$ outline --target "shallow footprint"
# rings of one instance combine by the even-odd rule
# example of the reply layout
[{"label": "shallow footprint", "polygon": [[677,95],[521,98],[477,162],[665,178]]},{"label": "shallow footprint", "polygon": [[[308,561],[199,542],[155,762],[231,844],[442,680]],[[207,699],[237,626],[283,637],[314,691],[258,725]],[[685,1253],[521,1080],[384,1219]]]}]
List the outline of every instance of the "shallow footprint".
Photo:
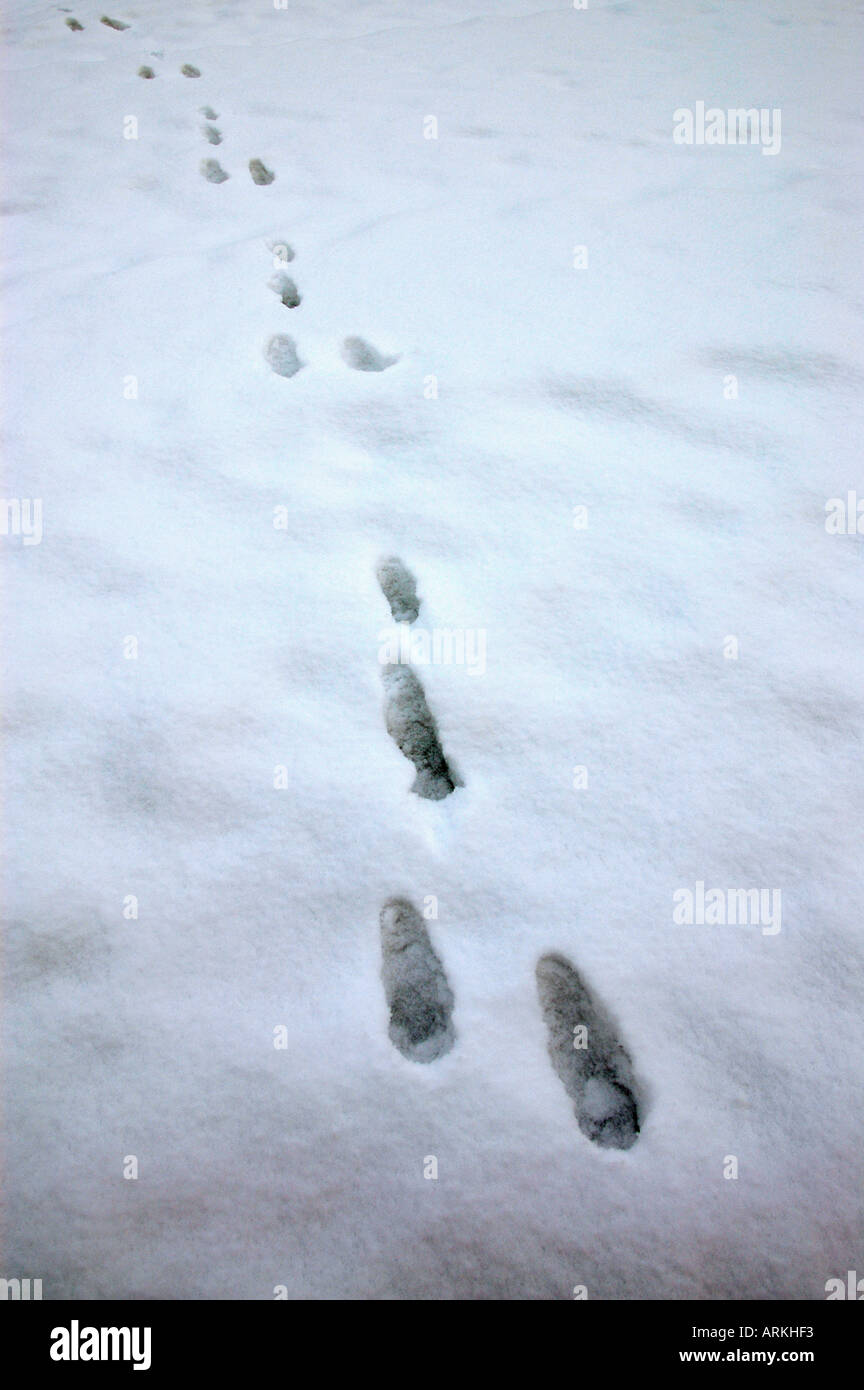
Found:
[{"label": "shallow footprint", "polygon": [[218,113],[213,110],[210,106],[204,106],[200,108],[200,112],[209,122],[218,118]]},{"label": "shallow footprint", "polygon": [[222,141],[222,135],[216,127],[208,124],[202,127],[202,132],[209,143],[213,145],[219,145]]},{"label": "shallow footprint", "polygon": [[290,308],[298,307],[301,302],[301,297],[294,281],[287,274],[279,273],[272,277],[268,283],[270,288],[279,295],[283,305]]},{"label": "shallow footprint", "polygon": [[138,70],[138,75],[145,79],[153,79],[155,76],[155,72],[150,66],[142,65]]},{"label": "shallow footprint", "polygon": [[275,174],[267,168],[260,159],[253,159],[249,161],[249,170],[254,183],[258,185],[270,185],[275,179]]},{"label": "shallow footprint", "polygon": [[634,1144],[639,1133],[638,1111],[634,1093],[635,1085],[629,1056],[618,1040],[612,1025],[590,995],[580,976],[566,959],[555,953],[540,958],[536,968],[538,992],[549,1035],[548,1050],[554,1068],[572,1101],[580,1130],[598,1146],[628,1149]]},{"label": "shallow footprint", "polygon": [[381,372],[394,364],[399,360],[398,356],[385,356],[380,353],[371,345],[361,338],[352,336],[345,339],[342,346],[342,358],[348,365],[357,370],[369,372]]},{"label": "shallow footprint", "polygon": [[407,1059],[428,1064],[450,1051],[456,1038],[451,1019],[454,1000],[443,966],[431,943],[424,920],[408,900],[394,897],[383,905],[380,915],[382,958],[382,977],[390,1013],[389,1036],[394,1045]]},{"label": "shallow footprint", "polygon": [[422,684],[410,666],[393,663],[382,667],[382,679],[386,690],[385,720],[387,730],[405,757],[413,763],[417,774],[410,790],[425,799],[442,800],[455,790],[457,780],[448,764],[442,748],[434,718],[428,706]]},{"label": "shallow footprint", "polygon": [[115,30],[120,31],[126,30],[131,26],[124,22],[115,20],[109,17],[102,15],[100,22],[103,24]]},{"label": "shallow footprint", "polygon": [[199,78],[201,74],[200,70],[196,67],[190,64],[184,64],[180,70],[182,75],[191,78]]},{"label": "shallow footprint", "polygon": [[217,160],[213,159],[206,159],[201,162],[200,169],[201,173],[209,182],[218,184],[227,180],[230,176],[221,166]]},{"label": "shallow footprint", "polygon": [[292,377],[300,371],[303,365],[297,354],[295,341],[289,335],[276,335],[269,340],[265,350],[265,357],[275,374],[288,378]]},{"label": "shallow footprint", "polygon": [[281,264],[287,264],[295,259],[295,253],[291,246],[286,242],[274,239],[266,243],[268,248],[274,256],[274,260]]},{"label": "shallow footprint", "polygon": [[396,622],[404,622],[413,623],[419,615],[419,603],[415,577],[398,557],[390,557],[379,562],[376,572],[380,587],[390,606],[392,618]]}]

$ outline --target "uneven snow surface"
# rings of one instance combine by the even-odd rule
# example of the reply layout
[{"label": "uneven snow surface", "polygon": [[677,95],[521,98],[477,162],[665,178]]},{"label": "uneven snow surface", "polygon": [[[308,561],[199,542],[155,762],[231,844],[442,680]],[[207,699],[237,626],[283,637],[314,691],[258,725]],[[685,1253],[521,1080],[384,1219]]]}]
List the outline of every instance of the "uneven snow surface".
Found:
[{"label": "uneven snow surface", "polygon": [[[2,472],[5,684],[5,1277],[42,1277],[45,1298],[239,1298],[498,1299],[641,1298],[824,1299],[825,1280],[861,1266],[863,537],[826,530],[826,502],[864,489],[862,465],[860,5],[849,0],[591,0],[588,9],[518,0],[143,0],[116,8],[9,0],[4,64],[5,460]],[[640,1133],[626,1149],[592,1142],[611,1083],[570,1067],[584,1127],[551,1056],[536,967],[547,956],[575,983],[554,1018],[570,1027],[583,997],[602,1022],[605,1056],[631,1060]],[[782,146],[676,144],[673,112],[699,104],[782,111]],[[696,887],[763,890],[783,915],[741,925],[675,921],[676,900]],[[448,771],[432,797],[398,741],[411,721],[406,692],[432,719]],[[387,717],[383,645],[391,632],[418,645],[410,679]],[[466,639],[462,660],[428,658],[440,629]],[[397,962],[393,931],[395,900],[413,955]]]}]

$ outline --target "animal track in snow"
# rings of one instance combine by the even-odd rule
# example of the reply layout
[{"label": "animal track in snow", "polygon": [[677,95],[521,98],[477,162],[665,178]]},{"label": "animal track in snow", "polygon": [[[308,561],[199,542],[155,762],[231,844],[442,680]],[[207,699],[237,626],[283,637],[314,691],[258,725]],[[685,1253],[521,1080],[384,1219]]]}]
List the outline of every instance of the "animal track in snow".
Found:
[{"label": "animal track in snow", "polygon": [[628,1149],[634,1144],[639,1133],[638,1113],[630,1058],[618,1040],[612,1025],[592,998],[580,976],[567,960],[555,953],[540,958],[536,968],[537,984],[541,1007],[549,1033],[548,1050],[554,1068],[572,1101],[580,1130],[598,1146]]},{"label": "animal track in snow", "polygon": [[209,143],[213,145],[219,145],[222,141],[222,136],[219,130],[213,125],[207,124],[202,127],[202,132]]},{"label": "animal track in snow", "polygon": [[380,372],[395,364],[399,360],[398,356],[384,356],[375,348],[360,337],[353,336],[345,339],[342,346],[342,357],[347,364],[356,370],[368,372]]},{"label": "animal track in snow", "polygon": [[210,158],[202,161],[200,167],[201,173],[209,182],[218,184],[227,180],[230,176],[221,166],[217,160]]},{"label": "animal track in snow", "polygon": [[279,295],[283,305],[290,308],[296,308],[301,302],[301,297],[294,281],[286,274],[277,272],[268,283],[270,289]]},{"label": "animal track in snow", "polygon": [[380,587],[389,604],[394,622],[414,623],[419,613],[419,603],[415,578],[398,557],[390,557],[379,562],[376,572]]},{"label": "animal track in snow", "polygon": [[408,900],[394,897],[385,903],[380,912],[382,959],[382,977],[390,1013],[389,1036],[394,1045],[407,1059],[422,1063],[432,1062],[451,1050],[456,1036],[451,1022],[454,999],[443,966],[431,943],[424,920]]},{"label": "animal track in snow", "polygon": [[301,369],[303,364],[298,357],[294,340],[289,336],[280,334],[272,337],[269,341],[265,350],[265,356],[274,373],[287,378],[294,377]]},{"label": "animal track in snow", "polygon": [[152,79],[155,77],[155,73],[153,69],[145,64],[138,68],[138,75],[145,79]]},{"label": "animal track in snow", "polygon": [[117,31],[121,31],[129,29],[130,25],[124,22],[115,20],[107,16],[103,15],[100,21],[103,24]]},{"label": "animal track in snow", "polygon": [[256,158],[249,161],[249,170],[254,183],[257,185],[270,185],[275,179],[275,174],[266,167],[261,160]]},{"label": "animal track in snow", "polygon": [[182,75],[191,78],[199,78],[201,74],[200,70],[192,64],[184,64],[180,70]]},{"label": "animal track in snow", "polygon": [[443,753],[435,721],[428,706],[422,684],[409,665],[389,664],[382,668],[382,678],[386,693],[385,718],[387,730],[405,757],[413,763],[417,773],[411,790],[425,799],[442,800],[456,789],[457,780]]}]

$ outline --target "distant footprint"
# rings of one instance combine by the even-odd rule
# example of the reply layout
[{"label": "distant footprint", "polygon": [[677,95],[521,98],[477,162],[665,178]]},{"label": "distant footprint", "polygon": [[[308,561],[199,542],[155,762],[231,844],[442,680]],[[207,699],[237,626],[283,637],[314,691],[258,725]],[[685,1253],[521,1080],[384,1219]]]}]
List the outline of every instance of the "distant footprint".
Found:
[{"label": "distant footprint", "polygon": [[65,21],[67,27],[74,31],[83,31],[84,26],[78,22],[76,18],[67,18]]},{"label": "distant footprint", "polygon": [[283,305],[290,308],[296,308],[301,302],[301,296],[294,281],[286,274],[280,272],[273,276],[268,283],[270,289],[279,295]]},{"label": "distant footprint", "polygon": [[565,958],[551,953],[541,958],[536,968],[539,998],[549,1034],[548,1049],[553,1066],[572,1100],[580,1130],[598,1146],[628,1149],[634,1144],[639,1133],[637,1104],[634,1095],[635,1086],[630,1059],[600,1007],[593,1000],[579,975]]},{"label": "distant footprint", "polygon": [[209,143],[213,145],[219,145],[222,141],[222,136],[219,130],[213,125],[207,124],[202,127],[202,132]]},{"label": "distant footprint", "polygon": [[217,160],[211,158],[202,161],[200,167],[200,171],[207,181],[218,184],[227,180],[230,176],[221,166]]},{"label": "distant footprint", "polygon": [[413,623],[419,614],[419,603],[415,578],[398,557],[390,557],[381,561],[376,572],[380,586],[390,606],[393,621]]},{"label": "distant footprint", "polygon": [[155,77],[155,73],[153,69],[145,64],[138,68],[138,74],[141,78],[148,79],[152,79]]},{"label": "distant footprint", "polygon": [[103,24],[115,30],[120,31],[126,30],[131,26],[124,22],[115,20],[107,16],[102,15],[100,22]]},{"label": "distant footprint", "polygon": [[303,364],[298,357],[294,340],[286,335],[276,335],[269,340],[265,352],[265,356],[274,373],[287,378],[294,377],[301,369]]},{"label": "distant footprint", "polygon": [[266,244],[276,260],[281,264],[285,264],[289,263],[295,259],[295,253],[291,246],[286,242],[275,239],[271,239]]},{"label": "distant footprint", "polygon": [[182,75],[191,78],[199,78],[201,74],[200,70],[192,64],[184,64],[180,70]]},{"label": "distant footprint", "polygon": [[209,106],[204,106],[200,108],[200,113],[209,121],[218,119],[218,113]]},{"label": "distant footprint", "polygon": [[386,694],[385,717],[387,730],[405,757],[413,763],[417,774],[410,790],[425,799],[442,800],[454,791],[458,782],[448,764],[442,749],[435,721],[428,706],[422,685],[410,666],[390,663],[381,669]]},{"label": "distant footprint", "polygon": [[428,1064],[449,1052],[456,1038],[451,1020],[454,1000],[443,966],[431,943],[424,920],[408,900],[394,897],[383,905],[380,915],[382,958],[382,977],[390,1013],[389,1036],[393,1044],[408,1060]]},{"label": "distant footprint", "polygon": [[275,178],[275,174],[266,167],[261,160],[256,158],[249,161],[249,170],[254,183],[258,185],[271,185]]},{"label": "distant footprint", "polygon": [[342,347],[342,358],[351,367],[359,371],[372,372],[380,372],[395,364],[399,360],[398,356],[385,357],[373,347],[360,337],[349,337],[344,340]]}]

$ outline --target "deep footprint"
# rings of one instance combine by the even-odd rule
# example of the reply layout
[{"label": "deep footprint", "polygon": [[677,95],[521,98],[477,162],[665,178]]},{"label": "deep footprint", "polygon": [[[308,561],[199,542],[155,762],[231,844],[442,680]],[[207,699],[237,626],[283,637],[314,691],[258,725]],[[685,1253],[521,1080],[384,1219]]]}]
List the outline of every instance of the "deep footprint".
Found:
[{"label": "deep footprint", "polygon": [[380,915],[382,958],[382,977],[390,1013],[389,1036],[393,1044],[407,1059],[422,1063],[432,1062],[450,1051],[456,1038],[451,1019],[454,1000],[443,966],[431,943],[424,920],[408,900],[394,897],[383,905]]},{"label": "deep footprint", "polygon": [[415,578],[398,557],[390,557],[379,562],[376,572],[380,587],[389,604],[393,621],[413,623],[419,615],[419,603]]},{"label": "deep footprint", "polygon": [[69,29],[75,31],[83,31],[84,26],[78,22],[76,18],[67,18],[65,22]]},{"label": "deep footprint", "polygon": [[201,74],[200,70],[192,64],[184,64],[180,70],[182,75],[191,78],[199,78]]},{"label": "deep footprint", "polygon": [[249,170],[254,183],[257,185],[271,185],[275,178],[275,174],[267,168],[260,159],[253,159],[249,161]]},{"label": "deep footprint", "polygon": [[296,308],[301,302],[301,296],[294,281],[286,274],[278,273],[268,282],[271,289],[280,296],[282,304],[290,308]]},{"label": "deep footprint", "polygon": [[211,145],[219,145],[222,141],[222,136],[220,131],[215,127],[209,124],[202,127],[202,133]]},{"label": "deep footprint", "polygon": [[399,360],[398,356],[384,356],[375,348],[360,337],[349,337],[344,340],[342,347],[342,357],[347,364],[356,370],[368,372],[380,372],[395,364]]},{"label": "deep footprint", "polygon": [[154,70],[148,66],[144,65],[138,68],[138,75],[145,79],[152,79],[156,76]]},{"label": "deep footprint", "polygon": [[265,352],[265,357],[275,374],[288,378],[292,377],[300,371],[303,365],[297,354],[296,345],[293,339],[286,335],[276,335],[269,340]]},{"label": "deep footprint", "polygon": [[382,674],[386,695],[385,717],[387,730],[405,757],[414,764],[417,774],[411,789],[418,796],[432,800],[442,800],[456,789],[457,780],[449,766],[442,750],[435,722],[427,703],[422,685],[409,665],[390,664],[383,667]]},{"label": "deep footprint", "polygon": [[561,956],[552,953],[541,958],[536,968],[539,999],[549,1033],[548,1051],[554,1068],[573,1102],[580,1131],[601,1147],[628,1149],[634,1144],[639,1133],[638,1110],[634,1094],[635,1086],[630,1059],[600,1007],[594,1002],[576,970]]},{"label": "deep footprint", "polygon": [[126,30],[131,26],[124,22],[115,20],[109,17],[102,15],[100,22],[103,24],[115,30],[120,31]]},{"label": "deep footprint", "polygon": [[200,170],[202,174],[209,182],[218,184],[225,181],[230,177],[228,173],[224,171],[218,161],[214,159],[206,159],[201,162]]}]

